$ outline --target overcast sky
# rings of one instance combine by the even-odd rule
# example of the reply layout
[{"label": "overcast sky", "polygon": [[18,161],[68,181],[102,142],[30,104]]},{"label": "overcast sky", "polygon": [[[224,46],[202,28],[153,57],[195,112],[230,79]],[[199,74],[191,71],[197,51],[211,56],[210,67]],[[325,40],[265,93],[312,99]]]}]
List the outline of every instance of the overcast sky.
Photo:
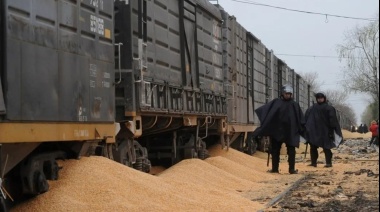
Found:
[{"label": "overcast sky", "polygon": [[[275,54],[288,54],[303,55],[326,56],[338,56],[336,49],[337,44],[343,44],[344,33],[358,25],[364,25],[369,23],[368,21],[340,18],[328,16],[326,21],[326,16],[294,12],[244,3],[237,2],[233,0],[218,0],[219,3],[230,15],[234,15],[243,26],[261,40],[268,49],[272,49]],[[379,0],[236,0],[238,1],[259,3],[264,4],[298,10],[343,16],[366,18],[376,18],[379,6]],[[345,63],[337,58],[325,58],[299,57],[280,55],[276,55],[285,61],[289,67],[293,68],[297,73],[314,72],[318,72],[318,81],[323,82],[322,90],[343,90],[339,83],[342,78],[342,71]],[[362,94],[351,94],[347,102],[354,110],[357,116],[358,122],[360,125],[360,117],[368,103],[369,98]]]}]

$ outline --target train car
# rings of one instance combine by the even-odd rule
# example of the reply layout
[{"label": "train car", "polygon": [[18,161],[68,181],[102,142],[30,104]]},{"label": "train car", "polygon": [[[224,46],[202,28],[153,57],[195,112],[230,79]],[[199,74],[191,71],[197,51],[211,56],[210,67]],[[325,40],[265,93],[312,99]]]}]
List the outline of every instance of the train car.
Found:
[{"label": "train car", "polygon": [[226,139],[227,145],[240,150],[252,153],[256,150],[256,146],[253,146],[254,142],[250,132],[253,132],[255,126],[254,123],[254,93],[253,89],[254,85],[253,77],[254,75],[253,44],[245,28],[238,23],[235,17],[228,14],[220,5],[216,5],[222,14],[223,22],[222,30],[223,44],[223,70],[225,74],[225,85],[227,97],[227,106],[228,110]]},{"label": "train car", "polygon": [[110,144],[115,143],[114,102],[114,41],[113,37],[114,27],[113,2],[105,4],[101,1],[84,0],[80,1],[37,1],[3,0],[0,4],[0,100],[0,146],[2,199],[6,198],[6,193],[15,198],[21,195],[36,195],[47,191],[49,186],[46,180],[57,180],[59,168],[55,160],[59,158],[77,158],[88,153],[95,152],[99,143],[103,143],[105,148],[110,148]]},{"label": "train car", "polygon": [[121,162],[126,161],[130,164],[134,164],[138,159],[139,167],[149,167],[149,163],[156,164],[160,163],[173,164],[183,159],[196,157],[203,158],[207,157],[206,140],[224,139],[223,134],[226,130],[227,106],[225,92],[222,52],[222,18],[218,9],[206,0],[164,1],[115,1],[115,41],[118,48],[116,54],[116,122],[121,123],[121,128],[127,129],[130,138],[126,140],[117,137],[117,145],[128,146],[131,151],[126,154],[122,152],[114,153],[114,157]]},{"label": "train car", "polygon": [[[251,153],[255,152],[254,148],[258,145],[251,136],[254,129],[260,125],[258,118],[254,111],[275,98],[279,97],[281,88],[284,84],[291,84],[294,88],[294,98],[298,103],[301,99],[300,94],[303,87],[303,80],[296,78],[297,73],[292,69],[288,67],[286,63],[276,57],[274,53],[265,47],[265,46],[260,40],[238,23],[235,16],[230,15],[221,5],[216,5],[221,12],[223,20],[222,34],[223,36],[223,58],[227,99],[227,107],[228,111],[227,124],[227,139],[233,148]],[[302,87],[295,84],[302,82]]]}]

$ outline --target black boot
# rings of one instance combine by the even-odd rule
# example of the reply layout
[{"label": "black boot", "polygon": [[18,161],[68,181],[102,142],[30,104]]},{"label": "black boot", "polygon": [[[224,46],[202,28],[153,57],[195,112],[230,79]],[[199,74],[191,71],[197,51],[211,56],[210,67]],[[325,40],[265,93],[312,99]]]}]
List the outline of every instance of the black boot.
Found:
[{"label": "black boot", "polygon": [[324,149],[325,156],[326,160],[326,164],[327,165],[323,166],[327,168],[332,167],[332,157],[333,155],[331,150],[329,149]]},{"label": "black boot", "polygon": [[269,173],[279,173],[278,169],[276,170],[272,169],[270,170],[266,171]]},{"label": "black boot", "polygon": [[280,154],[280,152],[282,143],[274,140],[273,139],[271,148],[272,164],[272,169],[268,172],[273,173],[279,173]]},{"label": "black boot", "polygon": [[289,167],[289,173],[292,174],[297,174],[298,172],[299,171],[295,169],[295,147],[290,146],[288,147],[287,148],[288,159]]},{"label": "black boot", "polygon": [[272,169],[267,172],[272,173],[279,173],[279,166],[280,156],[277,154],[272,154]]},{"label": "black boot", "polygon": [[318,152],[318,147],[310,144],[310,150],[311,164],[308,166],[312,166],[317,167],[317,160],[319,155]]}]

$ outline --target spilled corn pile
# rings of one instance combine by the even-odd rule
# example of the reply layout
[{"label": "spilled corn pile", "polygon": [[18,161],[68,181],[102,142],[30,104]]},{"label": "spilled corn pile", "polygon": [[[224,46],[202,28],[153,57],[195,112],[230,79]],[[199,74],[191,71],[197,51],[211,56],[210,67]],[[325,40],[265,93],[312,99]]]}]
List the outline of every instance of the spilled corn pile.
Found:
[{"label": "spilled corn pile", "polygon": [[78,160],[68,160],[61,163],[62,167],[58,181],[50,181],[50,190],[45,193],[16,206],[11,211],[147,211],[187,211],[191,210],[210,211],[250,211],[262,209],[269,201],[303,176],[284,174],[274,175],[266,173],[266,160],[250,156],[232,149],[224,150],[218,145],[209,149],[211,157],[203,161],[198,159],[184,160],[173,166],[154,175],[141,172],[102,157],[85,157]]}]

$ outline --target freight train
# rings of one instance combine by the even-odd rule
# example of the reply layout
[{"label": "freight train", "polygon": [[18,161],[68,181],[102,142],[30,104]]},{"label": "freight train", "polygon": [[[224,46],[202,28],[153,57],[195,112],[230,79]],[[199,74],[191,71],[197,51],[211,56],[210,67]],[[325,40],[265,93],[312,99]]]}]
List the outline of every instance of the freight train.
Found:
[{"label": "freight train", "polygon": [[153,164],[174,164],[186,158],[204,158],[208,157],[207,146],[219,142],[226,148],[232,147],[253,154],[257,147],[251,132],[260,124],[254,110],[278,96],[282,85],[291,84],[294,88],[294,98],[305,111],[310,104],[312,96],[310,86],[295,71],[279,58],[220,5],[214,5],[206,0],[117,0],[113,1],[97,0],[0,0],[0,165],[1,201],[4,208],[4,199],[17,199],[26,196],[33,196],[46,192],[49,188],[48,180],[58,180],[59,172],[58,160],[93,155],[101,155],[147,173]]}]

